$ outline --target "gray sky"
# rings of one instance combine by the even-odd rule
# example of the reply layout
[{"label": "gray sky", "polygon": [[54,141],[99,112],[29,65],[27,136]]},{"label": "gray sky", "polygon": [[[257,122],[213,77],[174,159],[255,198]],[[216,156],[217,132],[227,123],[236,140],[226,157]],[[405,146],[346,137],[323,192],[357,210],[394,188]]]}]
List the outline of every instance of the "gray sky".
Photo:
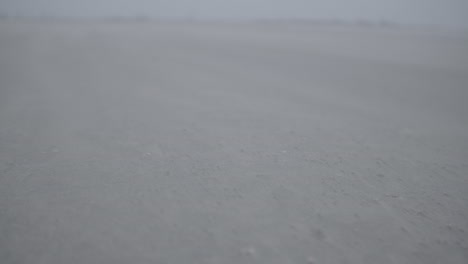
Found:
[{"label": "gray sky", "polygon": [[60,15],[87,16],[120,15],[130,16],[139,15],[146,15],[154,17],[171,18],[225,18],[230,19],[243,18],[319,18],[353,20],[358,19],[379,20],[383,19],[406,24],[432,24],[468,27],[468,0],[230,0],[96,0],[0,0],[0,11],[4,13],[24,15]]}]

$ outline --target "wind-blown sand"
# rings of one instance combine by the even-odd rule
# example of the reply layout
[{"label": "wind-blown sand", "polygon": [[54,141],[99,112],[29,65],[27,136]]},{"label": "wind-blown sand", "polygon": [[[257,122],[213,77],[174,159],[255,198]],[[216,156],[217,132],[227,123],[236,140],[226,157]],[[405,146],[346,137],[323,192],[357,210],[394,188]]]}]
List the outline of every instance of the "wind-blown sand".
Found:
[{"label": "wind-blown sand", "polygon": [[118,263],[331,263],[422,263],[466,264],[468,260],[468,38],[466,33],[417,29],[363,28],[284,24],[84,23],[50,23],[2,22],[0,26],[0,262],[5,264]]}]

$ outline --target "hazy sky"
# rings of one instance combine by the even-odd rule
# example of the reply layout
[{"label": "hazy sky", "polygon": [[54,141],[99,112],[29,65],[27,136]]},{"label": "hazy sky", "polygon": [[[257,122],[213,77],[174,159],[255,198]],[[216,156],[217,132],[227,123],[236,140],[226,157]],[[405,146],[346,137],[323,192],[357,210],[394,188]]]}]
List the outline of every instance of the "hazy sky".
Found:
[{"label": "hazy sky", "polygon": [[428,24],[451,25],[468,27],[468,0],[0,0],[0,11],[4,13],[24,15],[56,15],[91,16],[114,15],[146,15],[154,17],[171,18],[243,18],[326,18],[352,20],[358,19],[379,20],[383,19],[401,23],[418,24]]}]

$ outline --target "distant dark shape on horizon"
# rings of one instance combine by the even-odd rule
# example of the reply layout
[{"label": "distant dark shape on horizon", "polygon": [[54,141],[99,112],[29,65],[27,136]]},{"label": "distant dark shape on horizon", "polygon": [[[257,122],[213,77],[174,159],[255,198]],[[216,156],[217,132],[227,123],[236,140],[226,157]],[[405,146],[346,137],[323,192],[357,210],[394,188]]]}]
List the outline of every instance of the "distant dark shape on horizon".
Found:
[{"label": "distant dark shape on horizon", "polygon": [[332,19],[346,21],[387,21],[401,24],[434,25],[468,28],[468,1],[464,0],[325,0],[308,1],[304,0],[238,0],[234,1],[222,0],[160,0],[154,1],[148,0],[3,0],[0,3],[0,14],[4,16],[27,16],[42,17],[53,16],[68,17],[104,17],[113,16],[146,17],[164,19],[254,19]]}]

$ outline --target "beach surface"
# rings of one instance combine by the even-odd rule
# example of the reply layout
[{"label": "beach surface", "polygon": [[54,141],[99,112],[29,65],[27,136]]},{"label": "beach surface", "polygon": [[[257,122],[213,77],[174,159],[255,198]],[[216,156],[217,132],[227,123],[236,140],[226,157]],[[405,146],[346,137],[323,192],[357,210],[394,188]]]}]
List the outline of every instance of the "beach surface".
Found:
[{"label": "beach surface", "polygon": [[77,22],[52,22],[2,21],[0,25],[0,262],[5,264],[120,263],[172,263],[359,264],[422,263],[466,264],[468,257],[468,33],[423,28],[335,26],[299,23]]}]

